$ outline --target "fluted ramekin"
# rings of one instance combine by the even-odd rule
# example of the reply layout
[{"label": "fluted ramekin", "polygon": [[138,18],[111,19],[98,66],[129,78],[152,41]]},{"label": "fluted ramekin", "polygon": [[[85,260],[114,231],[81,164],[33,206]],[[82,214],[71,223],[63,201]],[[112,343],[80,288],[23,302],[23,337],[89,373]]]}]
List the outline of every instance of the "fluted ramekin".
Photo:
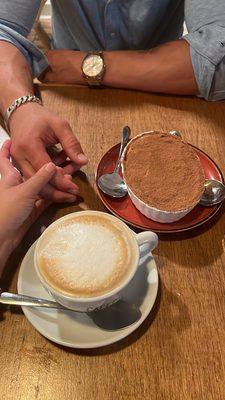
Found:
[{"label": "fluted ramekin", "polygon": [[[193,205],[187,209],[183,209],[175,211],[166,211],[158,209],[149,205],[145,203],[138,197],[136,195],[129,186],[126,180],[125,173],[125,160],[127,152],[131,144],[136,140],[144,135],[150,134],[156,131],[147,131],[149,132],[144,132],[138,135],[131,139],[125,148],[123,152],[122,161],[121,165],[122,169],[123,178],[128,190],[128,193],[132,202],[139,211],[146,217],[158,222],[163,223],[171,223],[177,221],[182,218],[190,212],[198,203],[200,199],[201,195],[199,197]],[[169,133],[167,132],[161,132],[164,133]],[[202,191],[203,193],[204,186]]]}]

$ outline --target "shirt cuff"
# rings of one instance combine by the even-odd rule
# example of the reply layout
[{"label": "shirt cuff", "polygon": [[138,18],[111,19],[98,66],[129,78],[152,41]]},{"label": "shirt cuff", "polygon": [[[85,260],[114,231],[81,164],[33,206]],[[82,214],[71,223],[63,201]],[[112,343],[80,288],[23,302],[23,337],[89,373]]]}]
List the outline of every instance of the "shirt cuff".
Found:
[{"label": "shirt cuff", "polygon": [[18,48],[26,58],[30,65],[33,73],[33,77],[37,77],[49,66],[47,59],[44,55],[36,46],[23,36],[17,32],[10,28],[0,24],[0,40],[2,40],[10,43]]},{"label": "shirt cuff", "polygon": [[213,82],[215,78],[223,84],[223,78],[217,70],[217,67],[221,62],[225,56],[225,28],[213,25],[207,25],[193,32],[188,34],[183,37],[190,45],[190,54],[193,67],[200,94],[199,97],[202,97],[208,100],[216,100],[225,98],[225,87],[221,89],[219,99],[216,94],[213,93]]}]

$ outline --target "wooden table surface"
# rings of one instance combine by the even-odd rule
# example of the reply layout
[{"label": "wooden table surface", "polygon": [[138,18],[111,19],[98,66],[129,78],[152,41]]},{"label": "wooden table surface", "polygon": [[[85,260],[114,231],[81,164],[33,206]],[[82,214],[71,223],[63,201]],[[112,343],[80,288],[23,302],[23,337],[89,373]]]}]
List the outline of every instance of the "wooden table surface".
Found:
[{"label": "wooden table surface", "polygon": [[[154,252],[160,276],[160,288],[153,311],[141,327],[126,339],[105,348],[86,350],[68,349],[54,344],[43,337],[31,326],[20,310],[12,311],[2,308],[0,326],[1,347],[0,356],[0,400],[7,400],[62,400],[66,399],[85,400],[95,399],[108,400],[141,400],[145,399],[170,400],[190,399],[213,400],[225,399],[225,267],[225,209],[223,205],[219,218],[197,231],[160,238],[159,246]],[[17,276],[20,263],[29,246],[37,236],[40,224],[50,222],[66,213],[83,209],[105,210],[94,189],[94,179],[96,167],[103,154],[113,145],[119,142],[121,129],[127,123],[132,129],[133,134],[150,129],[181,130],[185,139],[209,154],[218,164],[225,176],[224,150],[225,146],[225,102],[209,103],[199,99],[155,95],[110,89],[97,90],[77,87],[42,87],[43,103],[69,121],[90,160],[89,165],[84,170],[86,177],[76,178],[80,186],[81,199],[78,205],[55,206],[50,208],[31,231],[9,261],[0,286],[5,290],[16,291]]]}]

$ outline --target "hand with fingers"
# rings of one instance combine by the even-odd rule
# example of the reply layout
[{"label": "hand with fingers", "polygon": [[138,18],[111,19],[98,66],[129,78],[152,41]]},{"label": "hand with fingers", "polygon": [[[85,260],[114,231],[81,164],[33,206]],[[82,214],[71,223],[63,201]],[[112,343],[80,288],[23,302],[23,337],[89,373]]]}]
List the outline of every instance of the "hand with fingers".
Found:
[{"label": "hand with fingers", "polygon": [[[78,191],[78,187],[70,178],[73,173],[88,162],[87,158],[84,154],[80,144],[74,135],[70,126],[66,121],[62,119],[46,108],[36,103],[27,103],[16,110],[12,115],[10,119],[10,131],[12,142],[11,153],[14,163],[25,178],[29,178],[35,174],[43,165],[52,161],[58,166],[69,159],[64,168],[58,169],[49,183],[44,189],[42,193],[43,197],[55,202],[75,202]],[[56,155],[51,158],[49,150],[57,144],[61,144],[62,150]]]},{"label": "hand with fingers", "polygon": [[0,184],[0,196],[1,200],[0,217],[0,273],[9,255],[19,243],[30,226],[50,203],[50,201],[42,199],[40,195],[50,180],[54,179],[57,167],[51,162],[46,164],[28,180],[24,181],[23,180],[20,174],[13,166],[10,161],[10,156],[11,140],[7,140],[0,151],[0,171],[1,175]]}]

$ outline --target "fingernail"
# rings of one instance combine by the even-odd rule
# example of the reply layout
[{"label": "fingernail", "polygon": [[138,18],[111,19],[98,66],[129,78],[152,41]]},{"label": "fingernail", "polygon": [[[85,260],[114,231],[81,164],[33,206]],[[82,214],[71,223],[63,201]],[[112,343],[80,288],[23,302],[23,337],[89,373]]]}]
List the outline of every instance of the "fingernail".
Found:
[{"label": "fingernail", "polygon": [[85,155],[81,153],[82,154],[78,154],[78,156],[77,156],[79,160],[79,161],[84,162],[86,163],[88,160],[88,159]]},{"label": "fingernail", "polygon": [[65,202],[70,203],[74,203],[76,201],[76,197],[73,198],[67,199],[66,198]]},{"label": "fingernail", "polygon": [[50,162],[51,163],[46,164],[45,169],[49,172],[53,172],[55,169],[56,168],[54,163]]},{"label": "fingernail", "polygon": [[77,194],[79,189],[77,188],[73,188],[75,189],[69,189],[66,191],[72,194],[75,195]]}]

